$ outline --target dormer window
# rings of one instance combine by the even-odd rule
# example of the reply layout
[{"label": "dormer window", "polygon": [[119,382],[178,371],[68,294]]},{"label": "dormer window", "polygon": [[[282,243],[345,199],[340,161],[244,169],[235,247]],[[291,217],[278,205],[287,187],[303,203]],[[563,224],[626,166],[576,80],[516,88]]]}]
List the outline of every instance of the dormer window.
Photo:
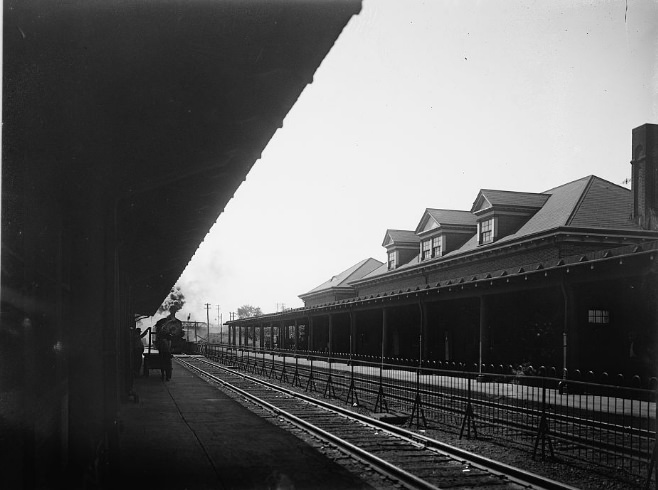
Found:
[{"label": "dormer window", "polygon": [[442,254],[441,249],[441,238],[439,235],[438,237],[434,237],[432,240],[432,256],[436,258],[437,257],[441,257]]},{"label": "dormer window", "polygon": [[528,193],[483,189],[479,193],[471,209],[478,221],[477,226],[477,245],[489,244],[514,234],[524,226],[544,205],[551,195],[545,193]]},{"label": "dormer window", "polygon": [[394,270],[407,264],[413,259],[419,258],[419,247],[421,247],[421,240],[413,231],[405,230],[400,230],[388,229],[382,245],[387,251],[388,262],[387,267],[389,271]]},{"label": "dormer window", "polygon": [[432,240],[430,239],[428,240],[423,240],[422,242],[421,257],[422,260],[427,260],[431,258],[432,257],[431,252],[432,254]]},{"label": "dormer window", "polygon": [[416,252],[418,259],[422,261],[433,259],[437,259],[458,249],[462,246],[476,234],[478,229],[477,224],[478,217],[469,211],[427,208],[415,230],[415,234],[420,242]]},{"label": "dormer window", "polygon": [[432,258],[436,258],[441,257],[442,253],[442,245],[441,247],[442,240],[441,236],[437,236],[432,238],[426,239],[421,242],[421,260],[428,260]]},{"label": "dormer window", "polygon": [[388,252],[388,270],[392,270],[395,269],[396,265],[396,253],[395,251],[392,251]]},{"label": "dormer window", "polygon": [[493,242],[494,236],[494,218],[489,218],[489,219],[482,221],[478,223],[478,244],[484,244]]}]

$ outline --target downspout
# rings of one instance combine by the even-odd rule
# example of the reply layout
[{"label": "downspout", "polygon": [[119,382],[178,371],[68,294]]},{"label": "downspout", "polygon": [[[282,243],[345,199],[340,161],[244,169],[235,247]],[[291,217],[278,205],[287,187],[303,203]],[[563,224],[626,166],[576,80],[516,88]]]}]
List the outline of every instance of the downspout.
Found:
[{"label": "downspout", "polygon": [[563,298],[563,347],[563,359],[562,380],[559,384],[559,393],[562,394],[566,389],[568,349],[568,336],[569,314],[569,298],[564,279],[564,278],[561,279],[560,286]]},{"label": "downspout", "polygon": [[420,312],[420,318],[419,341],[419,370],[422,366],[423,356],[423,349],[424,331],[426,327],[425,323],[426,319],[425,316],[424,305],[421,298],[419,297],[418,305]]}]

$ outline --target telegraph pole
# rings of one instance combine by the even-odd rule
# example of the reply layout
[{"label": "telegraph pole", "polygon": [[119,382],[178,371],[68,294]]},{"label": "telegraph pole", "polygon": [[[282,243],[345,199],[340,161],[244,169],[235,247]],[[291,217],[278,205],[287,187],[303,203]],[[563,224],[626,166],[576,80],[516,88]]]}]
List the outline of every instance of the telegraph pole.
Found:
[{"label": "telegraph pole", "polygon": [[209,314],[210,306],[212,306],[208,303],[205,304],[207,315],[207,343],[210,344],[210,331]]},{"label": "telegraph pole", "polygon": [[219,342],[221,345],[222,341],[222,322],[220,312],[220,306],[219,304],[215,305],[217,306],[218,317],[217,318],[219,323],[220,331]]}]

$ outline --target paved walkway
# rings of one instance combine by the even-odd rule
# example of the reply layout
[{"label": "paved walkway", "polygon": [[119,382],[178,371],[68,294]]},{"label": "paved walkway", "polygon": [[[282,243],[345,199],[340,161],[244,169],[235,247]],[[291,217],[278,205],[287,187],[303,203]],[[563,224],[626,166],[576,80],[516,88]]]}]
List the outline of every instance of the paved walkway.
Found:
[{"label": "paved walkway", "polygon": [[368,485],[299,439],[251,412],[174,361],[172,381],[163,382],[154,370],[149,377],[136,378],[134,388],[139,396],[139,402],[122,404],[121,415],[123,426],[120,443],[121,459],[121,482],[127,484],[125,488],[198,490],[207,489],[369,489]]}]

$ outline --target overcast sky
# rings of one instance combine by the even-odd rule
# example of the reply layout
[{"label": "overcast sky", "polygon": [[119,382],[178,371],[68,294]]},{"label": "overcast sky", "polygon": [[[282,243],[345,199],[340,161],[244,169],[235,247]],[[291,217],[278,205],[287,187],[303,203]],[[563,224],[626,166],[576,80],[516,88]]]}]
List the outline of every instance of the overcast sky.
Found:
[{"label": "overcast sky", "polygon": [[272,140],[189,263],[179,281],[188,303],[178,317],[205,321],[204,303],[212,303],[211,323],[216,323],[218,304],[224,321],[244,303],[259,307],[266,313],[304,305],[298,296],[367,257],[386,260],[382,242],[387,228],[414,230],[426,207],[469,210],[480,188],[538,192],[593,174],[618,184],[630,177],[631,129],[647,122],[658,123],[658,2],[651,0],[603,1],[518,1],[364,0],[360,15],[353,17]]}]

